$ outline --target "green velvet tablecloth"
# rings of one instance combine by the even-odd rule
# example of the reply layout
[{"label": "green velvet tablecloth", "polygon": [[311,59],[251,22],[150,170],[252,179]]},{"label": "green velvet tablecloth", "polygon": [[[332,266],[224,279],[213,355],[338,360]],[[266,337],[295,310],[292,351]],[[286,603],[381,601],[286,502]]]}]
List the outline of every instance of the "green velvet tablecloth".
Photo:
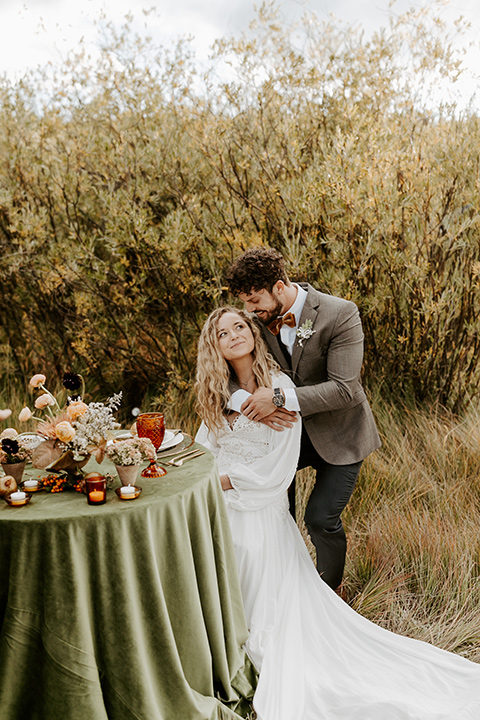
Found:
[{"label": "green velvet tablecloth", "polygon": [[[71,490],[56,494],[37,492],[28,505],[17,509],[0,500],[0,720],[208,720],[240,717],[241,695],[252,696],[255,678],[241,648],[247,636],[233,549],[214,458],[208,453],[178,468],[170,468],[165,478],[137,480],[143,491],[137,500],[122,502],[110,488],[105,506],[88,506],[86,496]],[[84,470],[114,470],[93,461]]]}]

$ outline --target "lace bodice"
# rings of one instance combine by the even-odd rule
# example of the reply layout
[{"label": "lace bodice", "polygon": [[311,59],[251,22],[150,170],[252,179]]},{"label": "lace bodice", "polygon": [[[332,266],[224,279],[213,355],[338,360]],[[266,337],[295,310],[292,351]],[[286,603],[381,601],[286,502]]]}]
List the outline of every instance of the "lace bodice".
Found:
[{"label": "lace bodice", "polygon": [[[217,462],[220,474],[229,474],[233,465],[251,466],[257,461],[261,461],[273,451],[274,439],[272,432],[265,424],[252,421],[240,413],[230,425],[226,420],[217,440],[218,446]],[[241,490],[227,492],[225,498],[228,506],[254,509],[267,504],[272,506],[275,511],[280,517],[285,518],[289,511],[288,497],[285,489],[266,498],[262,496],[260,486],[258,497],[255,492],[250,496]],[[268,468],[275,474],[274,467]]]},{"label": "lace bodice", "polygon": [[[271,505],[279,515],[286,516],[288,512],[287,491],[295,475],[300,450],[301,422],[294,422],[293,426],[282,431],[274,430],[264,423],[253,422],[240,412],[230,426],[225,418],[222,428],[215,432],[209,431],[203,421],[195,439],[213,452],[216,458],[220,475],[228,475],[233,489],[226,490],[224,494],[226,505],[233,509],[242,511],[257,510]],[[289,378],[280,374],[271,378],[278,387],[290,387],[292,384]]]},{"label": "lace bodice", "polygon": [[264,456],[268,452],[270,431],[266,425],[249,420],[246,416],[239,414],[231,425],[225,420],[223,428],[219,435],[217,440],[219,448],[217,459],[220,474],[224,473],[228,474],[229,469],[233,463],[249,463]]}]

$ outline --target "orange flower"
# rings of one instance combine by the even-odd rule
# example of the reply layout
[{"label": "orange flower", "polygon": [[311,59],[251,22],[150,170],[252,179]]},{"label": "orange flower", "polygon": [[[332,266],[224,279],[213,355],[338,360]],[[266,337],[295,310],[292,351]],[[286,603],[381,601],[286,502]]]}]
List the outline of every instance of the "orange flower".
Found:
[{"label": "orange flower", "polygon": [[82,415],[88,410],[88,406],[84,402],[80,401],[74,401],[67,406],[66,411],[68,418],[71,422],[75,421],[78,417]]},{"label": "orange flower", "polygon": [[71,441],[75,436],[75,430],[72,426],[69,421],[62,421],[56,425],[56,435],[58,439],[62,442],[67,443]]},{"label": "orange flower", "polygon": [[6,420],[10,416],[12,412],[11,409],[1,409],[0,412],[0,421]]},{"label": "orange flower", "polygon": [[29,383],[32,387],[37,388],[45,383],[46,379],[46,376],[42,374],[36,374],[30,379]]},{"label": "orange flower", "polygon": [[53,397],[46,393],[45,393],[41,395],[35,400],[35,407],[38,409],[43,409],[48,406],[51,406],[55,404],[55,401]]},{"label": "orange flower", "polygon": [[28,407],[24,407],[19,414],[18,419],[22,422],[26,422],[34,415]]}]

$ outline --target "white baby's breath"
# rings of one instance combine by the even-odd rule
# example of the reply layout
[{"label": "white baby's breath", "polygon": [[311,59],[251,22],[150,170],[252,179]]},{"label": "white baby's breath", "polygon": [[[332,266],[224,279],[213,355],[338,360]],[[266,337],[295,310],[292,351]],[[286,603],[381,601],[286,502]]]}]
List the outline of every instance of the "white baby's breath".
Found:
[{"label": "white baby's breath", "polygon": [[87,405],[87,410],[75,420],[71,423],[75,430],[75,436],[68,444],[68,448],[72,450],[73,456],[76,461],[91,453],[92,448],[101,446],[108,438],[109,432],[121,426],[116,421],[113,413],[117,410],[121,403],[122,393],[115,394],[104,403],[98,402],[92,402]]},{"label": "white baby's breath", "polygon": [[156,461],[156,456],[155,447],[150,439],[135,437],[117,441],[107,446],[106,455],[115,465],[135,465],[139,464],[145,460]]}]

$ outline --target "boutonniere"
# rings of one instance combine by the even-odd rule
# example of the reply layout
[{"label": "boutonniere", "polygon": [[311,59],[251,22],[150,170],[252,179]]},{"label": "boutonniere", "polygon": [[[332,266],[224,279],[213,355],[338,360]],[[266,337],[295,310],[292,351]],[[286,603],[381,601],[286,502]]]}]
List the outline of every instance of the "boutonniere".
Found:
[{"label": "boutonniere", "polygon": [[299,345],[303,347],[303,343],[307,340],[316,332],[313,328],[312,320],[308,319],[297,329],[296,334],[298,341]]}]

